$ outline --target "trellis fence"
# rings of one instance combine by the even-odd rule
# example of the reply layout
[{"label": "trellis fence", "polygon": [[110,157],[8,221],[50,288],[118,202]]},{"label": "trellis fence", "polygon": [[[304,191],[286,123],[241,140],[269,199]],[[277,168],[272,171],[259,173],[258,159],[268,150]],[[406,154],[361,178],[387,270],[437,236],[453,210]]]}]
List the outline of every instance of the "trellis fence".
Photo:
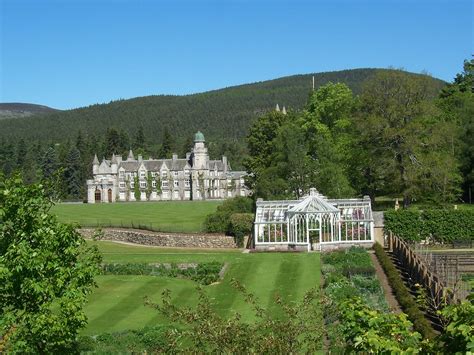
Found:
[{"label": "trellis fence", "polygon": [[449,289],[446,286],[438,275],[431,271],[429,267],[421,256],[416,253],[405,241],[395,235],[391,232],[389,232],[388,239],[388,246],[390,250],[396,258],[405,269],[413,284],[418,283],[428,292],[430,299],[430,307],[436,310],[442,308],[444,304],[456,303],[457,299],[454,293]]},{"label": "trellis fence", "polygon": [[412,245],[412,247],[417,254],[422,258],[431,271],[435,273],[442,281],[454,294],[457,299],[461,300],[466,298],[471,292],[471,287],[468,280],[474,280],[474,251],[465,251],[461,252],[453,251],[445,251],[441,250],[433,251],[430,246],[417,243]]}]

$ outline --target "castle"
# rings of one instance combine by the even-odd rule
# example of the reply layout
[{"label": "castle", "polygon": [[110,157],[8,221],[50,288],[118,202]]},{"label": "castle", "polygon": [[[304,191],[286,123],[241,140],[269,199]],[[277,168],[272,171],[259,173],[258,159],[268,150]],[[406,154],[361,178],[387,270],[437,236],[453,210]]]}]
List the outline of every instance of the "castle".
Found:
[{"label": "castle", "polygon": [[204,135],[198,131],[194,138],[194,147],[191,152],[187,153],[185,158],[179,159],[177,155],[173,154],[172,159],[143,159],[141,155],[136,158],[131,150],[126,160],[122,160],[121,156],[113,155],[110,160],[103,159],[100,164],[96,154],[93,161],[93,179],[87,180],[88,203],[127,201],[194,200],[217,199],[223,199],[238,196],[247,196],[249,191],[244,184],[245,171],[232,171],[225,155],[221,160],[210,160],[205,143]]}]

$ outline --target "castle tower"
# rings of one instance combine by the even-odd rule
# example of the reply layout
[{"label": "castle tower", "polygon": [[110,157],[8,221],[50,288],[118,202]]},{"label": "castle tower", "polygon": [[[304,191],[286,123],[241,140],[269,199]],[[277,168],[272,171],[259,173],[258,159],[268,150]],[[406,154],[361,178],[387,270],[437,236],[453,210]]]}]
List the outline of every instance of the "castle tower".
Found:
[{"label": "castle tower", "polygon": [[194,141],[193,156],[193,169],[198,170],[206,169],[208,165],[208,160],[209,158],[207,149],[205,146],[205,139],[203,134],[199,130],[195,135]]}]

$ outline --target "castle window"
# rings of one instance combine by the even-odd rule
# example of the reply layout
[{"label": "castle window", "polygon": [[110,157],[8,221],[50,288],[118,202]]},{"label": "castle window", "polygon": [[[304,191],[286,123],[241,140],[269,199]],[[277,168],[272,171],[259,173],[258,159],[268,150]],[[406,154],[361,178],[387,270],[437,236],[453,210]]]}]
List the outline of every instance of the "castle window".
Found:
[{"label": "castle window", "polygon": [[190,181],[191,180],[187,179],[185,181],[185,187],[190,187]]},{"label": "castle window", "polygon": [[174,187],[178,187],[179,185],[179,181],[178,180],[174,180]]},{"label": "castle window", "polygon": [[121,187],[119,188],[125,188],[125,182],[120,182],[119,186]]},{"label": "castle window", "polygon": [[178,176],[178,171],[174,171],[173,174],[176,179]]},{"label": "castle window", "polygon": [[140,171],[140,177],[143,178],[145,177],[146,173],[145,171]]},{"label": "castle window", "polygon": [[162,183],[162,187],[164,188],[168,188],[168,181],[167,180],[163,180]]},{"label": "castle window", "polygon": [[122,178],[124,177],[124,171],[120,171],[119,173],[119,177]]},{"label": "castle window", "polygon": [[155,188],[156,188],[156,181],[152,181],[152,187]]},{"label": "castle window", "polygon": [[134,181],[131,181],[130,184],[130,186],[133,190],[134,186]]},{"label": "castle window", "polygon": [[156,172],[151,172],[151,176],[154,177],[156,176]]},{"label": "castle window", "polygon": [[167,171],[162,171],[161,174],[162,178],[165,179],[167,178]]},{"label": "castle window", "polygon": [[140,181],[140,187],[142,188],[146,188],[146,181]]},{"label": "castle window", "polygon": [[185,176],[188,177],[189,177],[190,173],[191,172],[187,169],[185,169],[184,172]]}]

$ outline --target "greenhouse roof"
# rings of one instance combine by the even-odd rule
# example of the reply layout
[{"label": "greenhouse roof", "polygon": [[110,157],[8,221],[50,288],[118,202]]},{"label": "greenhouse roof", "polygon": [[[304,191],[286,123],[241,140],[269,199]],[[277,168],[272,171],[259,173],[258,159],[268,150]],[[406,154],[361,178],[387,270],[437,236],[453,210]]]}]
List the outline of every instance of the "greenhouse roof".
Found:
[{"label": "greenhouse roof", "polygon": [[327,201],[326,197],[322,195],[314,188],[312,188],[309,195],[305,197],[299,202],[295,205],[289,208],[288,212],[293,213],[310,212],[308,213],[328,212],[332,212],[336,213],[340,211],[332,204]]}]

